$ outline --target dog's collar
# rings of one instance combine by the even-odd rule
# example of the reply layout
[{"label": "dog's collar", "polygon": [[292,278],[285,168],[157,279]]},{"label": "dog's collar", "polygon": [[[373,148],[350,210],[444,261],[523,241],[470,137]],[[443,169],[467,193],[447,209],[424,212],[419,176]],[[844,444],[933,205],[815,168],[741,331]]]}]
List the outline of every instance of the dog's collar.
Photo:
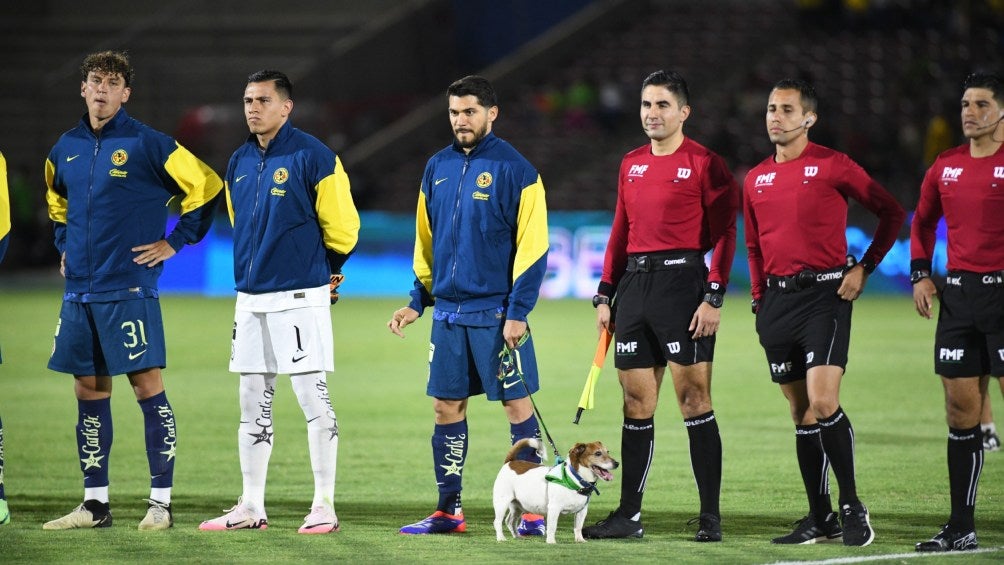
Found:
[{"label": "dog's collar", "polygon": [[[564,464],[555,467],[546,474],[546,480],[558,484],[587,497],[593,493],[600,494],[594,483],[588,482],[579,475],[567,460]],[[561,473],[558,474],[559,468]]]}]

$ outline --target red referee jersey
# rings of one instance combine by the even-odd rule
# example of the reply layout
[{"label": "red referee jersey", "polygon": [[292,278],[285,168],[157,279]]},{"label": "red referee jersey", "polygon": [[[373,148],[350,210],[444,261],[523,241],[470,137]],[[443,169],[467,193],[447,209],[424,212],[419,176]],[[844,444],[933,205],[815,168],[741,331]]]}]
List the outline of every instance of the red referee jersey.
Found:
[{"label": "red referee jersey", "polygon": [[679,250],[713,251],[708,280],[727,285],[735,249],[737,211],[739,203],[739,189],[723,158],[687,137],[682,144],[672,155],[654,156],[648,144],[626,154],[621,163],[618,180],[618,199],[605,257],[601,286],[610,285],[614,290],[624,273],[629,254]]},{"label": "red referee jersey", "polygon": [[782,163],[776,163],[772,155],[748,172],[744,184],[744,220],[753,299],[760,299],[767,275],[791,275],[806,269],[823,270],[844,265],[847,252],[846,233],[848,198],[854,198],[880,219],[870,246],[862,258],[878,264],[892,246],[905,219],[905,211],[887,191],[845,154],[810,142],[798,158]]},{"label": "red referee jersey", "polygon": [[1004,269],[1004,144],[990,157],[975,158],[970,155],[970,148],[968,144],[943,152],[928,170],[922,183],[920,197],[911,227],[911,256],[913,260],[926,260],[928,270],[934,252],[937,224],[943,215],[947,225],[947,266],[949,270],[959,270],[983,273]]}]

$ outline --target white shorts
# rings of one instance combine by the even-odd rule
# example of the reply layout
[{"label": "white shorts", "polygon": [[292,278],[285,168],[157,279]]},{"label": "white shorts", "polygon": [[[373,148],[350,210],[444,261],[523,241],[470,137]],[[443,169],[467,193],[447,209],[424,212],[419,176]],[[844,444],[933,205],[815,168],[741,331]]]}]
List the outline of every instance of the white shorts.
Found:
[{"label": "white shorts", "polygon": [[[235,315],[231,357],[229,371],[239,373],[254,373],[293,374],[334,370],[333,353],[333,338],[327,285],[320,288],[252,296],[239,293]],[[289,309],[276,309],[284,305]]]}]

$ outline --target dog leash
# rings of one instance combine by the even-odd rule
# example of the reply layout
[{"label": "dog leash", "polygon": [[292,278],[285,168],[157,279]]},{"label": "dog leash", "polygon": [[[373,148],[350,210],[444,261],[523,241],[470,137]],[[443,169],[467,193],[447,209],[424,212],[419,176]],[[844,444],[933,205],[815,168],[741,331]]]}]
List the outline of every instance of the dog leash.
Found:
[{"label": "dog leash", "polygon": [[499,354],[500,361],[497,378],[501,381],[514,375],[518,377],[531,402],[533,410],[555,456],[555,462],[560,465],[564,461],[549,432],[542,416],[524,379],[518,348],[528,340],[530,335],[529,329],[518,341],[515,347],[510,349],[507,343],[503,342],[502,350]]}]

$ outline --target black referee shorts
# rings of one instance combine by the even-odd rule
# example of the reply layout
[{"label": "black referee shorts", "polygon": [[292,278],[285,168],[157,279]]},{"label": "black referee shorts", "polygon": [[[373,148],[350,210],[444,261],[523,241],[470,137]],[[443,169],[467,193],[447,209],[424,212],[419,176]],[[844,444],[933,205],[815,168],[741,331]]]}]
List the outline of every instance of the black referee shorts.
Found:
[{"label": "black referee shorts", "polygon": [[990,374],[997,376],[1004,375],[1004,286],[983,274],[964,272],[952,272],[946,278],[946,283],[940,294],[940,306],[934,346],[935,373],[948,378],[980,376]]},{"label": "black referee shorts", "polygon": [[799,291],[786,293],[774,288],[767,288],[762,296],[756,319],[756,327],[761,345],[765,351],[772,379],[776,383],[783,384],[805,379],[807,370],[815,366],[833,365],[846,369],[851,325],[852,303],[842,299],[836,294],[842,279],[821,282]]},{"label": "black referee shorts", "polygon": [[689,326],[693,316],[703,299],[707,270],[702,257],[697,253],[688,263],[666,270],[652,270],[647,272],[627,271],[618,285],[616,300],[615,349],[615,367],[622,370],[642,368],[665,367],[668,360],[683,366],[713,360],[715,335],[694,341]]}]

